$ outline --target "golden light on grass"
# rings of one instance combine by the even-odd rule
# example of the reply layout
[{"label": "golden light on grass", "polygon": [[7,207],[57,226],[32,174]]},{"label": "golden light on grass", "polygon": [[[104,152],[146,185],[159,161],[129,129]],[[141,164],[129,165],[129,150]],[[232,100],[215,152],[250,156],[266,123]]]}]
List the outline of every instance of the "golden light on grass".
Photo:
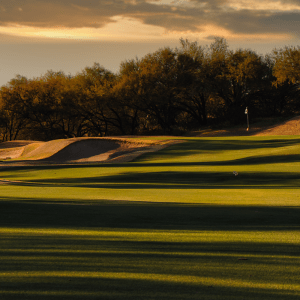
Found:
[{"label": "golden light on grass", "polygon": [[31,272],[1,272],[0,277],[8,279],[13,277],[36,278],[40,281],[44,278],[71,278],[110,279],[139,280],[146,281],[169,282],[181,284],[190,284],[215,286],[224,287],[233,287],[237,288],[241,287],[246,288],[265,289],[263,290],[273,289],[277,290],[299,292],[300,288],[300,284],[291,284],[273,283],[269,282],[265,283],[257,282],[250,280],[245,280],[229,278],[204,277],[200,276],[171,275],[167,274],[136,273],[124,272],[87,272],[73,271],[69,272],[63,271],[47,272],[39,271],[37,272],[33,271]]},{"label": "golden light on grass", "polygon": [[[214,300],[235,299],[274,299],[286,300],[295,299],[300,296],[299,271],[299,248],[300,242],[299,219],[299,162],[293,155],[299,153],[299,136],[289,137],[273,137],[187,138],[187,143],[181,143],[127,164],[73,168],[58,167],[9,169],[1,171],[1,178],[21,180],[14,186],[1,184],[0,265],[1,299],[42,298],[48,296],[60,298],[139,299],[194,299],[199,295],[204,299]],[[232,175],[233,170],[240,172],[238,178]],[[25,186],[24,182],[31,182],[32,186]]]},{"label": "golden light on grass", "polygon": [[81,239],[91,240],[95,239],[105,241],[123,241],[128,239],[137,241],[150,242],[152,241],[161,242],[167,241],[176,243],[179,242],[184,243],[207,242],[211,243],[222,242],[230,243],[231,242],[238,242],[267,243],[271,243],[300,244],[300,232],[282,231],[257,231],[253,230],[245,231],[221,231],[207,230],[203,231],[191,230],[181,230],[177,231],[169,230],[133,230],[129,231],[116,229],[112,231],[108,230],[89,230],[63,229],[52,229],[48,228],[44,229],[34,228],[0,228],[0,235],[14,235],[20,238],[23,236],[40,237],[47,237],[51,236],[58,237],[69,237]]},{"label": "golden light on grass", "polygon": [[[299,256],[275,250],[277,246],[296,247],[299,243],[299,232],[282,231],[219,231],[207,230],[203,231],[183,230],[174,231],[162,230],[107,230],[46,229],[28,228],[0,228],[0,234],[3,239],[7,237],[22,244],[22,238],[36,241],[32,246],[28,244],[19,248],[4,244],[0,252],[0,260],[4,265],[8,261],[14,265],[24,265],[24,269],[0,271],[0,280],[4,282],[27,282],[31,285],[59,282],[65,289],[48,289],[47,295],[73,296],[86,295],[98,295],[93,290],[79,291],[73,284],[77,282],[96,282],[100,284],[109,280],[116,282],[124,282],[134,286],[138,283],[140,287],[148,284],[173,285],[187,287],[244,289],[263,293],[281,293],[285,296],[300,294],[300,285],[291,274],[298,274],[298,264]],[[43,291],[35,289],[20,289],[16,291],[5,288],[1,290],[0,295],[43,295]],[[152,267],[153,261],[161,261],[162,267]],[[169,247],[154,247],[161,243],[167,243]],[[55,247],[48,243],[50,237],[52,242],[58,241]],[[110,265],[114,265],[114,272],[106,268]],[[273,274],[266,278],[262,274]],[[221,242],[223,250],[217,247]],[[290,277],[285,281],[284,275]],[[127,269],[133,267],[134,271]],[[207,244],[206,248],[200,247]],[[132,258],[135,262],[132,266]],[[38,267],[43,266],[42,270]],[[288,265],[288,274],[286,270]]]}]

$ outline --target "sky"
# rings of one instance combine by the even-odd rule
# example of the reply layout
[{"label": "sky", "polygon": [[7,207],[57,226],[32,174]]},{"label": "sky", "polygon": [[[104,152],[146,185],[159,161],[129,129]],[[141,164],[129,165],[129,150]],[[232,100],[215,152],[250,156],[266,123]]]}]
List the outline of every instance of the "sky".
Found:
[{"label": "sky", "polygon": [[112,72],[117,73],[121,62],[127,60],[142,57],[163,47],[180,47],[179,38],[197,41],[200,45],[209,45],[216,36],[225,38],[231,49],[244,48],[255,50],[259,54],[266,54],[277,48],[300,45],[300,0],[141,0],[0,0],[0,87],[19,74],[28,78],[38,77],[44,74],[49,70],[60,71],[73,75],[96,62]]}]

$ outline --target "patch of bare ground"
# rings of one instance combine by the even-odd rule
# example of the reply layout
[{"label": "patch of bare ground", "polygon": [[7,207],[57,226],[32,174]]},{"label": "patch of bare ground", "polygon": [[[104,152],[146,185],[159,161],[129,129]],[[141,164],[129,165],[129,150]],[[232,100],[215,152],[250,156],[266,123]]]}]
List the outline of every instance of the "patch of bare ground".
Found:
[{"label": "patch of bare ground", "polygon": [[279,125],[270,126],[269,128],[266,128],[257,133],[256,135],[260,136],[271,135],[300,135],[300,116],[297,116],[293,118],[285,121]]},{"label": "patch of bare ground", "polygon": [[283,121],[279,123],[274,119],[253,124],[250,124],[250,129],[248,132],[246,126],[240,126],[228,128],[220,129],[214,129],[208,128],[190,133],[190,136],[205,137],[215,137],[238,136],[257,136],[280,135],[300,135],[300,116],[297,116],[290,119]]}]

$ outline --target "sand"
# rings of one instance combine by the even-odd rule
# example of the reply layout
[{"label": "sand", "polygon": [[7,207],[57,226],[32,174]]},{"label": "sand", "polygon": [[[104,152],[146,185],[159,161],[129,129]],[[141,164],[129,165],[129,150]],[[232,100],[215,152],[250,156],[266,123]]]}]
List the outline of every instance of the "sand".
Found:
[{"label": "sand", "polygon": [[[125,137],[104,138],[86,137],[81,138],[61,139],[46,142],[17,140],[0,143],[0,167],[53,164],[104,163],[119,163],[128,162],[145,153],[157,151],[166,147],[184,141],[175,139],[170,140],[160,139],[156,137],[155,139],[144,139],[136,137],[125,138]],[[216,136],[242,136],[291,135],[300,135],[300,116],[298,116],[278,125],[267,128],[253,128],[248,132],[243,128],[239,128],[215,131],[203,131],[194,135],[203,137]]]},{"label": "sand", "polygon": [[60,139],[46,142],[32,141],[9,141],[0,144],[0,166],[18,166],[31,165],[83,163],[120,163],[130,161],[144,153],[157,151],[167,146],[182,141],[178,140],[157,140],[133,138],[84,138]]}]

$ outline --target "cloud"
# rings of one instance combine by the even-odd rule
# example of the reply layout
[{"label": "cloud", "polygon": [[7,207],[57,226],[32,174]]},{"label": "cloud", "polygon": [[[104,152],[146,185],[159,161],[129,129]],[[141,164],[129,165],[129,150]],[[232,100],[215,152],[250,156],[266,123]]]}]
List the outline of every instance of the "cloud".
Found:
[{"label": "cloud", "polygon": [[200,33],[205,31],[207,27],[221,28],[232,34],[282,34],[300,36],[300,0],[269,0],[263,1],[255,0],[251,1],[245,0],[100,0],[16,0],[2,0],[0,6],[0,26],[4,27],[15,26],[23,26],[41,28],[102,28],[117,22],[118,18],[131,18],[139,21],[144,24],[161,27],[167,32],[187,32]]},{"label": "cloud", "polygon": [[300,12],[294,12],[272,13],[264,11],[258,13],[252,11],[244,10],[239,12],[231,12],[223,15],[219,15],[219,17],[216,22],[216,24],[225,28],[235,33],[254,34],[274,33],[299,34],[300,32]]},{"label": "cloud", "polygon": [[[80,1],[66,1],[46,0],[42,1],[34,0],[29,0],[25,1],[21,0],[7,0],[1,1],[0,12],[0,26],[11,26],[12,24],[16,24],[25,26],[42,27],[69,27],[73,28],[82,27],[101,27],[110,22],[111,22],[110,17],[114,16],[114,12],[108,7],[111,5],[105,5],[104,1],[100,8],[96,1],[89,1],[89,4],[80,5]],[[92,5],[94,2],[94,8]]]}]

